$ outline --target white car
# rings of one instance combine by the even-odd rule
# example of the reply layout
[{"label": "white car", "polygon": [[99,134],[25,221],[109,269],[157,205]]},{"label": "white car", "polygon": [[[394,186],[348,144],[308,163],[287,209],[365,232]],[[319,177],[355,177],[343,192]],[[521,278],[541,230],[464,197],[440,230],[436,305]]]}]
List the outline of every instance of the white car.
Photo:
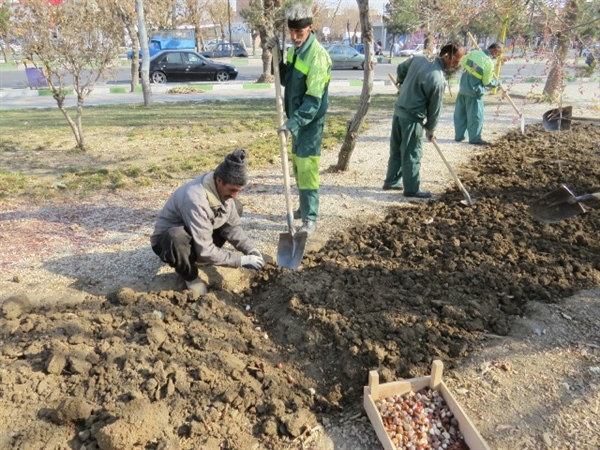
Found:
[{"label": "white car", "polygon": [[424,46],[423,44],[419,44],[415,47],[411,48],[406,48],[399,51],[398,56],[405,56],[422,55],[424,52]]}]

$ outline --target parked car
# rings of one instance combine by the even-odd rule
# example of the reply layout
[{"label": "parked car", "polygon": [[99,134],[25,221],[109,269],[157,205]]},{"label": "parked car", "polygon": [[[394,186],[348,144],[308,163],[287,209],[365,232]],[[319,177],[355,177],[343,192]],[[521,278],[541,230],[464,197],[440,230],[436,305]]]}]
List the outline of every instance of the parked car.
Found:
[{"label": "parked car", "polygon": [[405,56],[422,55],[424,52],[424,46],[423,44],[419,44],[416,46],[411,48],[407,48],[403,49],[398,52],[398,56]]},{"label": "parked car", "polygon": [[203,56],[208,58],[235,57],[248,57],[248,54],[246,50],[241,44],[237,43],[229,44],[231,43],[220,43],[215,46],[214,50],[205,51],[199,53]]},{"label": "parked car", "polygon": [[332,69],[364,69],[365,55],[360,53],[355,49],[349,46],[340,44],[338,45],[330,45],[326,47],[326,49],[332,60]]},{"label": "parked car", "polygon": [[205,44],[207,51],[212,50],[216,47],[217,44],[222,43],[229,43],[229,41],[228,40],[218,39],[212,39],[205,43]]},{"label": "parked car", "polygon": [[238,75],[238,70],[232,65],[228,64],[216,63],[193,51],[166,50],[159,53],[150,59],[150,80],[154,83],[165,83],[168,81],[213,81],[224,82],[230,80],[234,80]]}]

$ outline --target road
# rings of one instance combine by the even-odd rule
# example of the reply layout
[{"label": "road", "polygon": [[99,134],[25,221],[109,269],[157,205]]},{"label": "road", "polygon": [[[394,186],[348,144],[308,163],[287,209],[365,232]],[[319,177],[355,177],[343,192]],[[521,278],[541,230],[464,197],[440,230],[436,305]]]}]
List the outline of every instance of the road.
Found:
[{"label": "road", "polygon": [[[546,76],[548,69],[546,63],[533,61],[526,61],[523,59],[514,59],[504,64],[501,73],[503,78],[511,78],[517,76],[524,78],[539,76]],[[27,78],[23,67],[18,69],[5,69],[0,71],[0,88],[11,89],[28,88]],[[237,81],[249,82],[253,82],[258,79],[262,71],[262,67],[259,60],[254,59],[249,61],[247,66],[238,66],[239,73]],[[121,67],[114,76],[97,85],[129,85],[131,77],[130,67]],[[363,78],[363,70],[333,70],[332,75],[332,81],[345,80],[359,80]],[[396,64],[383,64],[376,64],[374,76],[374,81],[388,81],[388,73],[395,73]],[[67,80],[67,86],[71,82]]]}]

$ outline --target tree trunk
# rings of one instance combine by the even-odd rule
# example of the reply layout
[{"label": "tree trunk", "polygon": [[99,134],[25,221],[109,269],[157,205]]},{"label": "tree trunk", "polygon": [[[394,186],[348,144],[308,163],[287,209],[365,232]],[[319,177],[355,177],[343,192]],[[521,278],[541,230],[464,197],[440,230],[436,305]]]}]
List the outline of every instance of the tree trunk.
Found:
[{"label": "tree trunk", "polygon": [[369,14],[369,0],[356,0],[359,8],[362,36],[365,54],[365,65],[363,83],[359,106],[354,116],[349,122],[344,142],[338,154],[338,160],[337,164],[329,169],[340,171],[345,171],[349,170],[351,157],[356,144],[359,130],[368,112],[370,103],[372,96],[374,69],[372,54],[373,50],[373,32]]},{"label": "tree trunk", "polygon": [[127,27],[128,33],[132,41],[132,52],[131,77],[130,92],[134,92],[140,81],[139,78],[139,74],[140,62],[139,58],[140,42],[136,31],[132,24]]},{"label": "tree trunk", "polygon": [[[81,121],[79,117],[79,128],[74,120],[70,117],[69,113],[64,104],[65,95],[56,91],[54,92],[53,97],[57,103],[59,109],[67,121],[73,133],[76,140],[76,147],[85,152],[85,148],[81,131]],[[79,97],[78,99],[78,106],[79,104]]]},{"label": "tree trunk", "polygon": [[269,83],[273,81],[273,77],[271,73],[272,59],[272,51],[266,48],[265,43],[270,36],[265,29],[261,29],[259,32],[262,45],[263,48],[262,59],[263,72],[259,78],[258,77],[257,83]]},{"label": "tree trunk", "polygon": [[543,91],[544,96],[551,101],[556,101],[558,92],[562,89],[564,79],[563,75],[564,63],[567,56],[569,45],[569,39],[563,34],[559,34],[557,48],[553,55],[551,68]]},{"label": "tree trunk", "polygon": [[259,37],[260,36],[256,29],[252,29],[251,35],[252,41],[252,56],[255,56],[256,54],[256,46],[257,40]]},{"label": "tree trunk", "polygon": [[195,42],[195,50],[199,52],[201,51],[205,51],[206,50],[202,34],[202,31],[199,23],[194,24]]},{"label": "tree trunk", "polygon": [[141,69],[142,77],[142,86],[144,102],[144,106],[151,106],[153,102],[152,97],[152,93],[149,81],[149,58],[150,60],[147,35],[144,13],[144,5],[143,0],[136,0],[136,10],[138,18],[138,25],[140,44],[142,52],[142,71]]},{"label": "tree trunk", "polygon": [[79,150],[85,151],[86,150],[83,130],[82,119],[83,114],[84,98],[82,95],[78,95],[77,98],[76,119],[75,124],[77,129],[77,133],[76,137]]},{"label": "tree trunk", "polygon": [[434,36],[433,32],[432,32],[428,21],[426,24],[426,26],[424,34],[424,53],[427,54],[432,55],[434,54],[433,47],[434,40]]},{"label": "tree trunk", "polygon": [[557,40],[557,47],[554,53],[551,68],[542,94],[550,101],[556,101],[558,96],[558,92],[562,90],[564,69],[564,65],[570,45],[570,32],[567,30],[572,27],[577,21],[579,5],[577,0],[568,0],[565,9],[565,14],[563,23],[563,30],[558,32],[556,36]]}]

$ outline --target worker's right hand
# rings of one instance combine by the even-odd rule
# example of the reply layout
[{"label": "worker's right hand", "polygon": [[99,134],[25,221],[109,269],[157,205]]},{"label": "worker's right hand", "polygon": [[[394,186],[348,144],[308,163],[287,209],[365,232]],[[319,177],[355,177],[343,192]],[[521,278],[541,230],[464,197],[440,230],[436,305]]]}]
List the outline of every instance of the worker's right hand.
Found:
[{"label": "worker's right hand", "polygon": [[426,130],[426,131],[425,135],[429,142],[430,141],[435,138],[434,131],[432,130]]},{"label": "worker's right hand", "polygon": [[241,263],[242,267],[252,269],[259,270],[264,266],[265,262],[262,256],[250,255],[245,255],[241,257]]},{"label": "worker's right hand", "polygon": [[270,50],[273,49],[278,49],[279,47],[279,39],[275,36],[271,36],[267,38],[265,42],[265,47]]},{"label": "worker's right hand", "polygon": [[277,132],[278,134],[283,132],[285,135],[286,139],[289,139],[291,132],[289,128],[288,128],[286,124],[284,124],[277,129]]}]

